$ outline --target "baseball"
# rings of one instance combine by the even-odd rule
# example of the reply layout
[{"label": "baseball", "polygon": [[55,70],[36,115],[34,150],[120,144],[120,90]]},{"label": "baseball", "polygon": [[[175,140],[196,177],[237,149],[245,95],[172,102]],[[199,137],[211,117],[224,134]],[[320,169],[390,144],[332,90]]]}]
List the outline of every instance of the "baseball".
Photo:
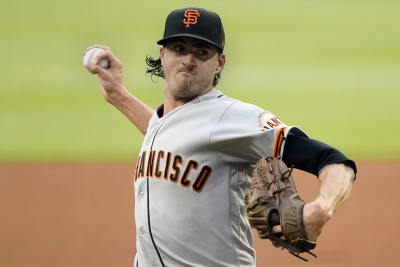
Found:
[{"label": "baseball", "polygon": [[[85,56],[84,54],[83,63],[85,67],[89,67],[90,65],[94,65],[97,63],[98,57],[102,55],[105,51],[104,49],[100,48],[93,48],[86,52]],[[105,59],[103,59],[97,64],[100,66],[105,69],[108,69],[109,67],[109,61]]]}]

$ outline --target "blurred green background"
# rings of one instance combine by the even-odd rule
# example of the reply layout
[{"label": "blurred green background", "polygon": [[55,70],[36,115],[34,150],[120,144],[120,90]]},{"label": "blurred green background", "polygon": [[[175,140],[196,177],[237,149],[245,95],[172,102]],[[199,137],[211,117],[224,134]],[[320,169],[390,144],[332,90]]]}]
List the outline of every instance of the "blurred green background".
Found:
[{"label": "blurred green background", "polygon": [[350,156],[362,160],[395,160],[400,158],[400,142],[396,136],[400,129],[399,106],[400,92],[400,0],[361,0],[309,1],[299,0],[277,1],[180,0],[168,1],[116,1],[38,0],[2,1],[0,35],[1,58],[0,63],[0,162],[130,161],[136,158],[143,138],[138,130],[114,108],[103,100],[96,77],[89,74],[82,66],[83,51],[91,44],[107,44],[124,63],[124,79],[126,87],[136,96],[154,108],[163,100],[163,81],[157,78],[155,83],[145,73],[145,55],[158,55],[157,41],[162,36],[165,18],[172,9],[193,6],[203,7],[218,12],[222,18],[225,27],[227,64],[217,88],[232,97],[253,103],[271,111],[287,124],[299,126],[314,138],[331,144]]}]

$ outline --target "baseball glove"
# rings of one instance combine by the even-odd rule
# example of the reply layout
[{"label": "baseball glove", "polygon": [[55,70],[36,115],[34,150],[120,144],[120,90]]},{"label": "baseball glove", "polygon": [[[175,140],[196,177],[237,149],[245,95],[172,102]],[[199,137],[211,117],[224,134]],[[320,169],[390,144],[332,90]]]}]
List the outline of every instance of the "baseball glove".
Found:
[{"label": "baseball glove", "polygon": [[[303,221],[303,208],[305,203],[298,195],[291,173],[293,168],[289,169],[281,159],[275,157],[262,159],[257,163],[254,169],[250,190],[246,198],[246,204],[249,222],[252,227],[256,229],[260,238],[265,239],[269,239],[275,247],[286,249],[293,255],[305,261],[308,260],[300,256],[301,253],[309,253],[315,257],[317,256],[309,251],[316,247],[316,242],[312,241],[307,238]],[[272,228],[276,225],[281,225],[282,233],[273,233]]]}]

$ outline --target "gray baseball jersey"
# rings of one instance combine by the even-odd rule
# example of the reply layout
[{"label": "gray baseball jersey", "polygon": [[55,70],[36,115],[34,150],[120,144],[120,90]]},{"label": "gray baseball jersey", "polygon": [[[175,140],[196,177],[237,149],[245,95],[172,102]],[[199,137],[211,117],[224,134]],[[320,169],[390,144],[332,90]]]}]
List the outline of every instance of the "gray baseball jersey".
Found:
[{"label": "gray baseball jersey", "polygon": [[137,253],[134,266],[146,267],[165,266],[173,267],[182,266],[200,267],[239,266],[255,266],[255,253],[252,247],[253,240],[245,209],[245,195],[250,183],[253,165],[261,158],[283,153],[284,148],[282,135],[286,135],[290,130],[303,134],[297,127],[288,127],[271,113],[253,105],[229,98],[213,88],[208,94],[199,97],[177,108],[161,117],[155,112],[149,124],[135,170],[135,214],[137,237]]}]

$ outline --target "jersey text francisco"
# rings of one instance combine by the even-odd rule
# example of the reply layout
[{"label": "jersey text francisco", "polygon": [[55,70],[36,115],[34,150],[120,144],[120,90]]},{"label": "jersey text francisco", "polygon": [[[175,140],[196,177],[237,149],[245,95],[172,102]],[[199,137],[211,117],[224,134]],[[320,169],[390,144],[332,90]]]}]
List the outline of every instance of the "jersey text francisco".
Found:
[{"label": "jersey text francisco", "polygon": [[[134,176],[135,181],[141,178],[155,178],[167,180],[187,188],[192,188],[193,191],[197,192],[201,192],[206,184],[212,172],[212,168],[206,165],[200,166],[198,162],[194,160],[186,160],[179,154],[174,155],[170,152],[158,151],[151,150],[153,151],[144,151],[140,154],[136,164]],[[196,177],[194,181],[189,180],[189,176],[192,172],[192,176]]]}]

